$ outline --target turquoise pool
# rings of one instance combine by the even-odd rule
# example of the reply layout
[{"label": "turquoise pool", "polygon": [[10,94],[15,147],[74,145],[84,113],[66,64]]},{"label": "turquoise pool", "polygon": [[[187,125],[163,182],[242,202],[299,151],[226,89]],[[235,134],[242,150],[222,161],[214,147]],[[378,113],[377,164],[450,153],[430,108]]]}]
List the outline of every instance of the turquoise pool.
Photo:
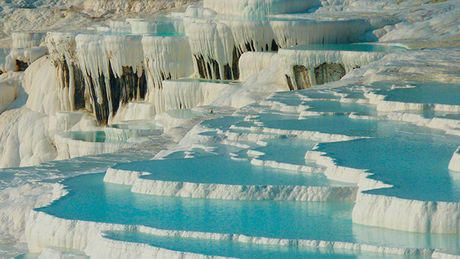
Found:
[{"label": "turquoise pool", "polygon": [[248,161],[236,161],[224,156],[214,155],[209,156],[197,157],[190,159],[178,159],[148,160],[116,165],[112,168],[126,170],[133,170],[152,173],[142,178],[157,180],[202,183],[212,183],[236,185],[310,185],[319,186],[328,185],[332,183],[321,174],[298,174],[285,170],[265,168],[251,165]]},{"label": "turquoise pool", "polygon": [[[155,228],[188,231],[243,234],[253,236],[278,238],[323,240],[355,242],[396,247],[415,247],[442,248],[456,251],[459,237],[455,235],[436,235],[420,234],[396,231],[353,225],[351,221],[351,212],[353,204],[347,203],[340,203],[269,201],[231,201],[181,198],[144,195],[132,193],[130,187],[104,183],[102,174],[92,174],[70,178],[64,181],[69,190],[69,194],[47,206],[36,210],[40,211],[62,218],[77,220],[123,224],[128,225],[142,225]],[[163,241],[182,250],[190,251],[194,249],[195,244],[189,244],[186,239]],[[240,248],[236,247],[224,248],[233,249],[237,252]]]},{"label": "turquoise pool", "polygon": [[375,93],[385,95],[385,100],[392,101],[415,103],[432,104],[460,105],[460,85],[456,84],[427,83],[426,83],[409,83],[415,87],[407,88],[403,88],[387,89],[377,90]]}]

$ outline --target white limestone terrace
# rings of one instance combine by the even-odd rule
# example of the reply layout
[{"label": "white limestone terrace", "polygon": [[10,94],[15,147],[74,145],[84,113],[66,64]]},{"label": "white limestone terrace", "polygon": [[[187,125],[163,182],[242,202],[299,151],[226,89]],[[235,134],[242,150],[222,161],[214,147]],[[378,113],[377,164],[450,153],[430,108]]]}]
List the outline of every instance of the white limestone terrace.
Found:
[{"label": "white limestone terrace", "polygon": [[[276,51],[280,48],[284,48],[294,45],[340,43],[347,43],[359,41],[364,36],[365,32],[372,29],[366,20],[353,18],[349,19],[335,19],[318,17],[314,19],[301,17],[289,18],[265,17],[257,19],[253,19],[242,16],[229,16],[196,12],[197,8],[190,7],[185,14],[185,30],[190,42],[191,50],[194,57],[195,69],[202,77],[210,79],[239,79],[238,59],[242,53],[250,51]],[[208,45],[207,42],[214,42]]]},{"label": "white limestone terrace", "polygon": [[[125,225],[80,221],[72,226],[71,221],[51,216],[41,212],[33,212],[27,226],[28,237],[30,241],[30,251],[41,252],[43,243],[53,247],[60,247],[64,245],[71,249],[82,251],[94,258],[106,258],[107,256],[144,258],[165,256],[175,258],[219,258],[221,257],[189,253],[182,251],[166,249],[145,244],[114,240],[106,237],[102,232],[121,231],[127,230]],[[391,247],[345,242],[336,242],[316,240],[299,240],[257,237],[244,235],[211,233],[192,231],[172,231],[143,226],[130,225],[129,229],[143,234],[161,237],[179,237],[183,239],[191,239],[207,241],[229,241],[234,244],[267,245],[285,247],[294,247],[298,249],[316,249],[326,254],[331,250],[348,254],[363,254],[370,253],[369,256],[401,256],[405,255],[422,256],[430,256],[436,254],[443,255],[442,251],[426,249]],[[65,245],[62,241],[67,237],[71,239]],[[58,235],[52,235],[53,231]],[[36,234],[43,233],[43,235]]]},{"label": "white limestone terrace", "polygon": [[[206,9],[206,2],[204,7],[192,6],[183,14],[176,13],[159,17],[155,19],[137,19],[115,20],[111,22],[109,27],[97,27],[95,33],[70,33],[62,32],[48,33],[46,40],[51,59],[57,70],[57,80],[62,90],[57,91],[61,98],[60,111],[75,111],[83,108],[91,110],[100,125],[106,124],[115,116],[119,108],[130,102],[147,101],[152,102],[156,113],[163,110],[161,89],[163,80],[175,79],[192,75],[205,78],[218,79],[239,79],[238,59],[242,52],[258,50],[275,50],[283,46],[306,43],[348,42],[363,34],[369,27],[354,26],[361,20],[336,20],[329,18],[323,20],[301,19],[297,17],[293,20],[285,19],[252,20],[245,18],[217,16]],[[291,35],[282,35],[283,32],[292,31],[296,28],[303,31],[308,30],[310,22],[313,29],[312,33],[295,33]],[[265,16],[278,12],[273,11],[280,2],[267,3],[268,12]],[[295,39],[300,35],[309,35],[318,39]],[[33,42],[36,36],[24,34],[23,38]],[[325,22],[325,29],[317,28],[316,22]],[[194,67],[193,71],[188,61],[191,54]],[[330,37],[319,36],[324,32],[331,32]],[[279,42],[290,38],[293,42]],[[338,35],[347,31],[351,35]],[[358,32],[350,29],[359,27]],[[280,10],[280,12],[290,12],[290,10]],[[183,31],[188,36],[182,38]],[[232,5],[239,6],[236,0]],[[138,51],[141,44],[143,51]],[[132,33],[140,36],[124,34]],[[18,37],[18,45],[22,40]],[[217,35],[213,30],[220,31]],[[210,40],[216,43],[210,45]],[[104,86],[110,83],[111,87]]]},{"label": "white limestone terrace", "polygon": [[[355,196],[356,186],[342,186],[338,183],[329,183],[317,175],[281,175],[276,170],[266,169],[253,169],[248,162],[235,161],[231,159],[212,156],[208,157],[178,160],[172,159],[157,160],[134,164],[118,165],[109,169],[104,178],[104,182],[127,185],[131,186],[131,192],[149,195],[230,200],[275,200],[298,201],[353,201]],[[175,164],[178,170],[172,169],[171,164]],[[186,173],[180,168],[190,168]],[[194,176],[186,176],[192,174]]]},{"label": "white limestone terrace", "polygon": [[[197,6],[190,7],[184,14],[172,14],[163,24],[147,19],[121,19],[108,27],[95,25],[93,32],[50,32],[46,41],[50,55],[31,62],[45,53],[33,52],[30,45],[24,44],[30,53],[22,52],[14,56],[30,65],[24,75],[24,85],[16,83],[23,73],[7,73],[0,84],[0,109],[7,109],[0,117],[1,147],[0,166],[23,166],[46,162],[68,153],[69,157],[84,155],[86,149],[97,153],[112,151],[109,146],[99,147],[97,142],[73,143],[74,139],[61,137],[75,132],[103,130],[97,124],[111,124],[131,118],[155,119],[167,125],[194,120],[161,112],[171,109],[191,108],[198,105],[227,105],[238,107],[263,98],[272,90],[289,90],[285,75],[291,74],[292,89],[297,89],[308,80],[317,88],[320,80],[325,89],[346,84],[364,85],[362,91],[344,94],[339,88],[335,96],[321,99],[338,99],[341,103],[367,102],[376,107],[378,114],[343,109],[343,114],[334,109],[316,110],[307,96],[299,103],[285,104],[283,100],[266,100],[265,105],[279,115],[304,120],[310,117],[343,115],[350,119],[373,120],[400,120],[424,127],[441,129],[450,134],[458,134],[457,110],[439,103],[432,105],[382,104],[381,95],[373,99],[367,83],[375,81],[430,80],[458,85],[458,50],[434,49],[393,53],[345,51],[332,51],[288,49],[289,45],[330,42],[352,42],[364,39],[379,38],[383,41],[411,41],[432,35],[444,44],[458,33],[455,1],[411,7],[410,2],[383,1],[386,8],[379,14],[353,10],[343,14],[339,12],[317,17],[336,7],[352,9],[360,6],[350,1],[324,1],[317,14],[271,15],[293,11],[277,9],[277,1],[264,1],[258,10],[248,0],[243,13],[234,12],[243,1],[229,1],[221,4],[213,2],[215,11]],[[458,232],[458,202],[454,200],[417,200],[392,196],[384,191],[393,182],[375,180],[365,170],[342,166],[322,154],[311,152],[306,156],[323,166],[326,176],[332,179],[350,182],[360,188],[350,222],[400,230],[434,233]],[[42,206],[64,194],[61,187],[38,186],[5,191],[1,197],[8,206],[6,227],[17,237],[23,236],[25,219],[29,220],[27,239],[36,252],[50,246],[85,250],[91,255],[104,257],[97,244],[113,248],[112,256],[138,256],[141,250],[152,256],[188,256],[144,245],[101,239],[99,230],[88,230],[85,221],[54,218],[41,212],[28,213],[32,207]],[[316,201],[330,201],[342,198],[333,188],[285,187],[281,191],[274,183],[264,187],[248,183],[246,192],[239,190],[241,184],[219,186],[201,182],[188,185],[179,179],[165,183],[164,179],[142,183],[148,175],[138,176],[138,172],[117,172],[127,174],[139,192],[181,197],[258,200],[261,195],[266,199]],[[197,126],[179,145],[197,142],[202,145],[223,137],[226,143],[241,147],[251,142],[262,145],[276,136],[288,135],[319,142],[352,142],[363,136],[346,132],[323,133],[316,130],[278,128],[262,113],[258,118],[247,115],[243,124],[214,129],[218,134],[194,136],[203,129]],[[431,256],[443,256],[445,252],[424,247],[402,242],[402,246],[372,245],[363,241],[371,235],[365,235],[360,241],[338,241],[318,239],[300,242],[312,247],[341,247],[346,249],[379,252],[383,254],[419,254]],[[308,165],[300,171],[276,160],[264,160],[264,155],[251,147],[248,155],[256,167],[281,167],[296,173],[314,173]],[[265,243],[297,244],[298,240],[227,235],[217,237],[259,241]],[[216,79],[241,79],[241,84],[178,79],[189,76]],[[448,168],[458,172],[458,151],[452,150]],[[22,206],[19,193],[34,189],[26,206]],[[94,234],[95,247],[75,244]],[[309,9],[315,6],[304,0],[290,5]],[[134,224],[107,228],[102,230],[124,230],[138,227]],[[353,188],[344,189],[346,200],[354,200]],[[430,106],[435,113],[431,118],[419,112]],[[328,76],[309,76],[310,67]],[[243,16],[256,14],[267,18],[252,20]],[[43,227],[51,225],[43,222],[58,222],[48,233]],[[324,69],[321,65],[328,62],[342,65]],[[180,232],[173,230],[173,235],[195,235],[189,231]],[[70,232],[69,243],[58,239]],[[22,88],[29,95],[27,101],[23,100]],[[157,33],[167,23],[165,34]],[[203,113],[218,110],[205,107]],[[49,169],[45,168],[33,173],[37,175]],[[16,41],[19,47],[28,39]],[[122,183],[125,176],[115,175]],[[31,143],[22,143],[21,139],[29,139]],[[362,0],[370,6],[377,4]],[[59,147],[69,150],[61,153]],[[343,78],[335,83],[327,82]],[[291,62],[285,67],[282,62]],[[6,79],[15,77],[15,82]],[[401,214],[407,216],[403,222]]]}]

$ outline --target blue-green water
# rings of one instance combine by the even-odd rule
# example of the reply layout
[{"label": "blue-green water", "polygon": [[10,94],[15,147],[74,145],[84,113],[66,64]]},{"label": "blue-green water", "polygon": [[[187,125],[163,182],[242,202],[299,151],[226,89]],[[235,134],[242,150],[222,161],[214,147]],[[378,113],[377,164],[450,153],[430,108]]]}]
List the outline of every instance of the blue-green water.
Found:
[{"label": "blue-green water", "polygon": [[353,103],[346,103],[331,101],[311,101],[304,103],[311,107],[307,110],[321,112],[350,113],[356,113],[362,115],[372,115],[376,113],[375,108],[371,106]]},{"label": "blue-green water", "polygon": [[225,116],[218,118],[204,121],[202,124],[204,126],[208,128],[224,130],[228,130],[230,127],[232,125],[243,120],[243,117],[241,116]]},{"label": "blue-green water", "polygon": [[284,120],[281,122],[277,120],[273,120],[263,121],[265,127],[270,128],[288,130],[319,131],[317,132],[346,135],[351,136],[373,136],[378,129],[378,126],[376,122],[372,120],[351,119],[346,116],[336,115],[338,116],[324,116],[310,117],[300,120]]},{"label": "blue-green water", "polygon": [[[134,232],[106,232],[104,237],[115,240],[142,243],[175,251],[183,251],[208,255],[241,258],[320,258],[357,258],[358,256],[349,251],[345,251],[324,249],[320,250],[304,248],[298,248],[263,245],[255,245],[240,243],[236,243],[229,241],[221,241],[201,239],[183,238],[163,237]],[[358,258],[402,258],[395,256],[379,256],[376,254],[360,254]]]},{"label": "blue-green water", "polygon": [[[131,225],[142,225],[162,229],[239,234],[264,237],[354,242],[391,247],[407,247],[440,248],[458,253],[459,236],[409,233],[355,225],[351,221],[353,203],[266,201],[235,201],[213,200],[144,195],[132,193],[129,186],[114,185],[103,182],[103,173],[70,178],[64,181],[69,190],[68,195],[39,210],[60,218]],[[352,112],[374,116],[376,112],[372,106],[355,103],[340,103],[335,101],[338,97],[332,91],[348,97],[363,98],[359,90],[341,89],[326,91],[302,91],[295,93],[277,93],[269,99],[289,106],[308,105],[312,111],[338,113],[334,115],[308,117],[299,120],[297,112],[283,112],[256,105],[238,111],[237,115],[223,117],[203,122],[204,126],[225,131],[241,132],[230,127],[233,125],[249,127],[322,132],[326,133],[369,137],[364,139],[320,144],[317,150],[325,152],[340,165],[368,170],[374,174],[372,178],[395,185],[391,188],[368,191],[372,193],[412,199],[436,201],[460,201],[460,180],[446,169],[452,155],[460,144],[460,138],[441,134],[441,132],[404,123],[383,121],[378,118],[367,120],[350,118],[344,114]],[[329,181],[321,174],[308,175],[254,166],[247,161],[237,161],[230,159],[229,153],[245,153],[245,149],[216,144],[213,149],[207,150],[198,148],[174,153],[163,160],[150,160],[115,165],[120,169],[150,172],[145,178],[169,181],[247,185],[295,185],[310,186],[345,185],[340,183]],[[247,258],[287,258],[362,257],[375,258],[375,255],[343,253],[326,249],[321,251],[245,244],[233,242],[160,237],[133,232],[109,232],[106,236],[112,239],[146,244],[179,251]],[[260,159],[303,165],[305,153],[316,143],[287,136],[273,134],[277,138],[266,140],[268,146],[258,146],[253,142],[250,148],[266,153]],[[418,97],[421,102],[430,94],[439,94],[437,102],[454,102],[443,94],[430,91]],[[190,111],[171,115],[186,118],[199,117],[199,113]],[[217,139],[224,138],[216,129],[202,134]],[[326,98],[330,101],[306,100],[302,96],[316,99]],[[387,92],[409,90],[385,88]],[[444,114],[445,117],[456,118],[456,114]],[[192,159],[181,159],[187,155],[193,155]],[[248,121],[244,121],[245,115],[251,115]]]},{"label": "blue-green water", "polygon": [[270,160],[285,163],[300,165],[305,165],[305,159],[304,159],[306,152],[312,149],[315,144],[314,142],[299,139],[295,138],[282,138],[268,141],[267,146],[255,148],[254,150],[266,153],[258,158],[265,160]]},{"label": "blue-green water", "polygon": [[455,180],[448,171],[448,165],[451,157],[460,143],[460,138],[446,137],[439,135],[413,131],[407,131],[403,129],[392,134],[384,133],[375,138],[355,140],[346,142],[324,143],[319,145],[319,150],[327,153],[340,165],[356,168],[366,169],[375,174],[372,178],[394,185],[392,189],[382,189],[370,191],[371,193],[395,196],[410,199],[425,200],[460,201],[460,181]]},{"label": "blue-green water", "polygon": [[103,184],[103,174],[93,174],[67,179],[64,183],[70,190],[69,194],[48,206],[38,210],[61,218],[132,225],[143,225],[156,228],[195,231],[225,233],[236,233],[257,236],[288,238],[298,238],[336,240],[354,240],[351,228],[351,203],[310,203],[279,201],[232,201],[197,199],[190,199],[133,194],[129,187],[111,184]]},{"label": "blue-green water", "polygon": [[66,133],[65,132],[65,136],[75,140],[78,140],[88,142],[106,142],[106,133],[103,131],[71,131]]},{"label": "blue-green water", "polygon": [[437,104],[460,105],[460,85],[456,84],[427,83],[426,83],[416,83],[413,88],[397,88],[393,89],[383,90],[376,91],[376,93],[385,95],[385,100],[392,101],[406,102],[413,103]]},{"label": "blue-green water", "polygon": [[[325,240],[355,242],[396,247],[413,247],[442,248],[454,251],[458,245],[458,235],[434,235],[410,233],[353,225],[351,221],[351,212],[353,204],[347,203],[296,202],[278,201],[231,201],[152,196],[131,193],[129,187],[125,186],[103,183],[103,174],[93,174],[70,178],[64,181],[69,190],[69,194],[47,206],[37,210],[62,218],[77,220],[123,224],[128,225],[142,225],[155,228],[175,230],[243,234],[253,236],[280,238]],[[194,249],[187,240],[166,241],[186,251],[190,251]],[[238,247],[226,248],[238,251]]]},{"label": "blue-green water", "polygon": [[177,159],[149,160],[116,165],[115,169],[133,170],[152,173],[142,178],[169,181],[174,181],[200,183],[214,183],[236,185],[327,185],[331,183],[324,175],[318,174],[298,174],[283,170],[252,166],[248,161],[236,161],[224,156],[213,155],[215,156],[196,157],[192,159]]}]

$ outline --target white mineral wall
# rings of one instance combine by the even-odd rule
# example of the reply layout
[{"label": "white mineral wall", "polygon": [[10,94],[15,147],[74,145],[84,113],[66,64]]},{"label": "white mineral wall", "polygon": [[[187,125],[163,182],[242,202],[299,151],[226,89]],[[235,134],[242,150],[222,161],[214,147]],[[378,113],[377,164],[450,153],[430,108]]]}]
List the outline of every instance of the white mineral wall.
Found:
[{"label": "white mineral wall", "polygon": [[185,30],[188,37],[195,69],[195,73],[200,74],[201,78],[216,79],[235,79],[237,77],[231,69],[233,64],[235,43],[231,29],[225,24],[221,22],[211,20],[191,19],[185,19]]},{"label": "white mineral wall", "polygon": [[141,36],[131,35],[106,35],[103,37],[103,41],[107,57],[110,63],[110,66],[115,76],[119,78],[123,75],[123,67],[131,67],[134,71],[140,77],[143,70],[143,65],[142,65],[144,58],[142,47]]},{"label": "white mineral wall", "polygon": [[262,186],[254,185],[246,185],[242,186],[236,185],[180,182],[156,180],[141,178],[147,173],[133,171],[129,171],[112,168],[107,171],[104,178],[104,182],[128,185],[132,185],[131,192],[140,193],[150,195],[169,196],[191,198],[222,199],[227,200],[279,200],[302,201],[354,201],[356,194],[356,187],[350,186],[346,187],[316,186],[292,186],[266,185]]},{"label": "white mineral wall", "polygon": [[303,65],[309,68],[313,68],[322,64],[327,63],[333,63],[342,64],[347,72],[349,72],[355,68],[360,67],[366,65],[383,57],[386,54],[383,52],[371,52],[349,51],[314,51],[302,50],[284,49],[279,50],[279,55],[283,58],[286,65],[291,69],[293,65]]},{"label": "white mineral wall", "polygon": [[48,205],[52,201],[58,199],[66,193],[62,185],[58,184],[40,183],[34,183],[32,184],[24,184],[18,187],[12,187],[6,188],[0,191],[0,205],[2,208],[0,211],[0,218],[2,219],[0,223],[0,239],[7,240],[9,239],[21,242],[25,242],[25,224],[31,210],[34,208]]},{"label": "white mineral wall", "polygon": [[[48,115],[52,115],[61,110],[62,110],[62,103],[68,98],[62,98],[61,96],[58,78],[56,78],[57,72],[49,57],[45,56],[30,65],[24,74],[24,84],[23,82],[24,89],[28,95],[26,106],[28,109]],[[68,94],[63,96],[68,97]]]},{"label": "white mineral wall", "polygon": [[116,115],[112,118],[111,123],[122,122],[120,121],[139,120],[153,120],[156,114],[155,111],[155,107],[153,103],[142,101],[144,102],[129,102],[119,108]]},{"label": "white mineral wall", "polygon": [[144,64],[147,75],[147,82],[149,91],[148,96],[146,99],[153,102],[155,97],[152,90],[155,88],[162,88],[162,80],[176,79],[189,76],[193,74],[192,57],[187,37],[173,37],[151,36],[144,36],[142,40],[142,46],[144,58]]},{"label": "white mineral wall", "polygon": [[354,19],[356,20],[288,20],[272,21],[270,22],[277,42],[280,48],[285,48],[296,45],[321,44],[348,43],[357,42],[362,35],[369,29],[368,23],[364,20]]},{"label": "white mineral wall", "polygon": [[[304,50],[280,49],[279,54],[283,61],[282,69],[284,70],[284,73],[292,79],[296,77],[293,67],[296,65],[302,65],[307,68],[312,85],[317,84],[314,73],[315,68],[323,64],[341,64],[345,70],[345,73],[348,73],[354,69],[366,65],[383,57],[386,53],[382,52],[371,52],[349,51],[312,51]],[[302,89],[297,84],[296,80],[291,80],[293,85],[298,89]]]},{"label": "white mineral wall", "polygon": [[273,65],[278,65],[281,70],[281,56],[274,52],[247,52],[242,54],[239,60],[240,78],[241,81],[245,81],[251,76],[255,75],[259,73],[263,70]]},{"label": "white mineral wall", "polygon": [[209,105],[223,94],[227,90],[238,87],[235,85],[224,83],[204,82],[188,80],[182,81],[164,81],[163,83],[164,107],[162,111],[182,109],[190,109],[199,106]]},{"label": "white mineral wall", "polygon": [[[138,248],[152,249],[145,246],[137,244],[133,247],[128,248],[128,244],[124,242],[109,241],[110,247],[104,247],[108,243],[102,242],[102,238],[101,231],[123,231],[130,230],[152,235],[168,237],[195,238],[213,240],[227,240],[244,244],[286,246],[304,248],[327,249],[329,252],[335,250],[341,251],[345,250],[356,253],[371,252],[383,255],[430,255],[434,252],[430,249],[416,248],[406,248],[386,247],[359,243],[313,240],[300,240],[254,237],[237,234],[226,234],[199,232],[168,230],[163,230],[140,226],[111,224],[61,219],[41,212],[31,211],[26,223],[26,238],[30,252],[39,252],[48,247],[55,247],[79,250],[84,251],[90,256],[96,257],[100,254],[106,256],[99,251],[109,249],[114,251],[114,254],[110,253],[113,257],[120,257],[141,256],[144,249],[139,250]],[[147,256],[152,255],[149,250]]]},{"label": "white mineral wall", "polygon": [[[24,67],[23,68],[24,64],[27,66],[39,58],[47,54],[47,49],[40,46],[42,42],[44,37],[44,33],[24,32],[16,32],[12,34],[12,43],[10,52],[5,58],[5,64],[4,69],[7,71],[23,71]],[[25,63],[21,64],[18,68],[18,62]]]},{"label": "white mineral wall", "polygon": [[320,4],[320,0],[264,0],[260,1],[250,0],[233,0],[225,1],[203,0],[203,6],[213,10],[220,14],[226,15],[230,15],[254,17],[259,16],[257,17],[273,14],[297,12],[301,11],[305,11],[310,8],[316,6]]},{"label": "white mineral wall", "polygon": [[[91,242],[85,251],[92,258],[98,258],[102,259],[111,258],[140,259],[162,258],[179,259],[218,259],[223,257],[205,255],[171,250],[153,246],[146,244],[118,241],[100,237],[96,242]],[[101,249],[102,246],[105,249]]]},{"label": "white mineral wall", "polygon": [[103,142],[89,142],[71,139],[60,134],[56,134],[54,137],[54,144],[56,147],[58,155],[56,159],[70,159],[76,157],[101,154],[106,153],[112,153],[117,151],[123,148],[128,146],[128,144],[123,142],[119,143]]},{"label": "white mineral wall", "polygon": [[[25,108],[9,110],[1,114],[0,119],[0,150],[0,167],[14,167],[34,165],[43,162],[51,160],[57,156],[56,151],[48,132],[48,118],[41,113],[35,112]],[[26,139],[28,141],[21,141]]]},{"label": "white mineral wall", "polygon": [[9,105],[14,102],[19,95],[19,87],[18,83],[15,79],[11,78],[10,80],[8,75],[2,75],[4,76],[0,76],[0,114],[7,109],[8,109]]},{"label": "white mineral wall", "polygon": [[[71,111],[75,110],[75,73],[74,69],[78,62],[76,54],[76,50],[75,33],[48,32],[45,40],[51,61],[56,68],[56,80],[59,84],[58,91],[60,103],[60,111]],[[69,73],[68,76],[64,74],[64,69],[68,69]]]},{"label": "white mineral wall", "polygon": [[354,223],[366,225],[413,232],[428,233],[458,234],[460,231],[460,203],[456,202],[447,202],[425,201],[412,200],[380,195],[376,195],[367,193],[359,193],[353,211],[352,218]]},{"label": "white mineral wall", "polygon": [[228,26],[231,30],[234,39],[235,45],[240,53],[243,53],[247,51],[276,51],[278,47],[275,40],[275,36],[272,28],[270,23],[266,20],[238,19],[220,19],[220,21]]}]

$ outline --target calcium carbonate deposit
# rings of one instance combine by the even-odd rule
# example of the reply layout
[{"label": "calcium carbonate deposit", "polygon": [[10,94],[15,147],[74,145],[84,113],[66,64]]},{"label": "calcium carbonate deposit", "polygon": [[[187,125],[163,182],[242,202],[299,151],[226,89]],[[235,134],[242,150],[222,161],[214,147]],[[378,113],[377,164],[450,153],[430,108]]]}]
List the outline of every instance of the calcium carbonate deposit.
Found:
[{"label": "calcium carbonate deposit", "polygon": [[158,0],[113,1],[14,0],[0,2],[0,258],[419,258],[460,258],[460,3],[456,0]]}]

